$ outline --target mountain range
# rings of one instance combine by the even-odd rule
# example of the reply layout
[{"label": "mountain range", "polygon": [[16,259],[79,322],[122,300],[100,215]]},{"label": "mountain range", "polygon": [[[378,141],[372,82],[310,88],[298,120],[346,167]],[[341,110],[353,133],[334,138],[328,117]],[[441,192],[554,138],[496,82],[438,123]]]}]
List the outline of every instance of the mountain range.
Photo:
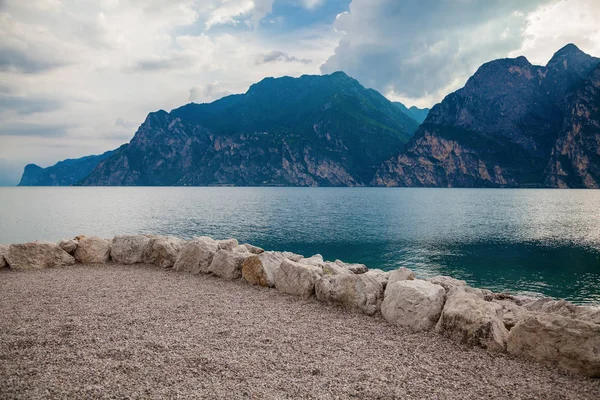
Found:
[{"label": "mountain range", "polygon": [[45,169],[32,165],[26,166],[20,185],[207,185],[366,186],[497,187],[574,187],[598,188],[600,181],[600,59],[587,55],[573,45],[567,45],[556,53],[545,67],[533,65],[524,57],[496,60],[482,65],[463,87],[429,110],[391,102],[375,90],[366,88],[342,72],[319,76],[267,78],[251,86],[245,94],[228,96],[211,103],[199,104],[191,103],[170,112],[160,111],[150,113],[130,142],[111,152],[75,160],[67,160]]},{"label": "mountain range", "polygon": [[432,108],[426,119],[403,151],[382,165],[371,184],[375,186],[478,187],[571,187],[598,188],[600,184],[600,59],[585,54],[571,43],[558,51],[545,66],[534,66],[524,57],[497,60],[484,64],[467,82],[463,88],[447,96],[443,101]]}]

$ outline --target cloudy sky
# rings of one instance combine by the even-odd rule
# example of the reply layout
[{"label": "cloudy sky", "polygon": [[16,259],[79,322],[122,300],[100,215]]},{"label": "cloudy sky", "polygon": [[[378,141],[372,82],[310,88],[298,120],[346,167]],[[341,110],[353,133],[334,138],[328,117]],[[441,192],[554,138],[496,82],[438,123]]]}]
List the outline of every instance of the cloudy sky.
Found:
[{"label": "cloudy sky", "polygon": [[17,184],[24,165],[31,162],[47,167],[62,159],[101,153],[129,141],[148,112],[160,109],[170,110],[191,101],[208,102],[227,94],[245,92],[250,84],[269,76],[320,74],[343,70],[366,86],[375,88],[391,99],[403,101],[407,105],[432,106],[448,93],[461,87],[481,63],[497,58],[524,55],[533,63],[545,64],[554,52],[571,41],[588,53],[600,56],[600,1],[596,0],[62,0],[0,0],[0,184]]}]

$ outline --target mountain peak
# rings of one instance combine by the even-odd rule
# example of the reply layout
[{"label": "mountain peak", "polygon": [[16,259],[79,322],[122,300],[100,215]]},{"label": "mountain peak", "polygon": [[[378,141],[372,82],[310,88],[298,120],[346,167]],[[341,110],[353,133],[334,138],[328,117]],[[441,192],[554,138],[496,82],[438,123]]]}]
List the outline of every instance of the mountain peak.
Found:
[{"label": "mountain peak", "polygon": [[582,64],[588,64],[595,61],[600,61],[579,49],[576,45],[571,43],[566,45],[556,52],[550,60],[547,65],[547,67],[554,67],[562,65],[565,70],[571,65],[576,67]]}]

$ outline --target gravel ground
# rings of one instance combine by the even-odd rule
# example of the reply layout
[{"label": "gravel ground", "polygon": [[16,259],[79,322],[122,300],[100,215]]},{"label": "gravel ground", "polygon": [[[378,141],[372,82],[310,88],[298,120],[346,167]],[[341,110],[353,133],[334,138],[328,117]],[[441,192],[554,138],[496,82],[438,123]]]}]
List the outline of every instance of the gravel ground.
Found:
[{"label": "gravel ground", "polygon": [[207,276],[193,276],[146,266],[99,265],[23,272],[0,270],[0,398],[222,398],[233,399],[326,398],[479,399],[484,398],[569,399],[600,399],[600,380],[585,379],[554,368],[455,344],[434,334],[411,334],[388,325],[382,318],[349,313],[338,307],[280,294],[276,290],[260,288]]}]

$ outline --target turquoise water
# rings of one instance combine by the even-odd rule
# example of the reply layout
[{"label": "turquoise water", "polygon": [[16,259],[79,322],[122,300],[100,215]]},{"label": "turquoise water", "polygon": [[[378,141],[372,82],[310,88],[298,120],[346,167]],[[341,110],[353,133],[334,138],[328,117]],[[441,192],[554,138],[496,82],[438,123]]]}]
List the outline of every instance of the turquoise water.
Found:
[{"label": "turquoise water", "polygon": [[569,299],[578,303],[600,303],[600,191],[582,190],[436,189],[334,188],[185,188],[116,187],[112,188],[65,187],[61,188],[0,188],[0,243],[13,243],[41,239],[55,241],[81,234],[109,237],[126,233],[152,233],[185,237],[208,235],[217,238],[234,237],[268,249],[292,251],[306,255],[321,253],[325,258],[364,263],[371,268],[391,269],[406,265],[422,277],[443,274],[467,280],[472,285],[498,291],[540,294]]}]

